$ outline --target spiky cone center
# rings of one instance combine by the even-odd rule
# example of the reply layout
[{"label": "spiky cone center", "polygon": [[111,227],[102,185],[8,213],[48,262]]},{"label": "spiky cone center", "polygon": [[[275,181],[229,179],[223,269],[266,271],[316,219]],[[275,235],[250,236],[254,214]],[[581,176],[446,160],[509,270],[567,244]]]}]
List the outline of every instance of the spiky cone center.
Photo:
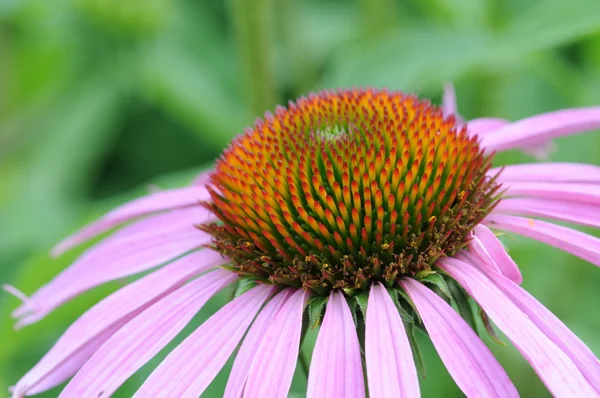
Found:
[{"label": "spiky cone center", "polygon": [[470,232],[488,213],[496,202],[498,185],[486,175],[491,159],[485,156],[475,137],[469,137],[465,129],[457,127],[453,117],[444,117],[442,111],[428,102],[402,93],[373,90],[345,90],[336,92],[326,91],[301,98],[287,107],[278,107],[274,115],[268,114],[234,141],[218,161],[210,184],[212,202],[206,204],[221,222],[201,226],[213,236],[216,248],[232,259],[232,269],[242,276],[283,286],[303,287],[324,296],[332,289],[343,289],[348,293],[367,289],[372,281],[380,281],[390,287],[402,276],[413,276],[427,270],[442,256],[451,256],[468,242]]}]

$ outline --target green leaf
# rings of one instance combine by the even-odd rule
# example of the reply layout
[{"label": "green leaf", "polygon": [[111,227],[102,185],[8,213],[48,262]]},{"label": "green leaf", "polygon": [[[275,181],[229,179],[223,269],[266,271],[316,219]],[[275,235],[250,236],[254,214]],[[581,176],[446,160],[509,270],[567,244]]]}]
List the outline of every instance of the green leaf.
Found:
[{"label": "green leaf", "polygon": [[41,117],[35,125],[32,135],[35,145],[24,155],[26,159],[21,171],[24,182],[14,194],[13,201],[5,208],[7,228],[19,236],[18,231],[23,231],[22,239],[35,246],[44,246],[57,237],[65,233],[68,228],[80,216],[81,200],[90,184],[90,171],[103,156],[104,149],[108,147],[114,138],[114,125],[118,111],[118,85],[114,82],[109,81],[110,75],[100,74],[88,79],[65,92],[62,98]]},{"label": "green leaf", "polygon": [[203,144],[209,144],[221,149],[236,135],[242,133],[245,124],[251,120],[247,109],[229,95],[216,77],[213,71],[191,54],[182,51],[173,43],[163,43],[149,53],[143,69],[142,80],[142,92],[154,102],[160,105],[179,120],[191,127],[197,134]]},{"label": "green leaf", "polygon": [[[412,300],[403,289],[397,289],[396,292],[404,301],[405,302],[410,306],[412,310],[415,315],[413,318],[413,323],[415,319],[419,321],[417,322],[421,322],[420,317],[416,308]],[[402,307],[401,303],[397,304],[401,307]]]},{"label": "green leaf", "polygon": [[525,16],[519,16],[508,22],[502,31],[494,32],[478,28],[460,26],[455,28],[442,27],[427,23],[407,25],[375,40],[355,43],[336,54],[332,65],[325,75],[321,87],[343,87],[361,85],[391,87],[409,91],[432,89],[439,91],[444,82],[457,80],[461,77],[476,70],[500,73],[522,68],[526,57],[543,50],[572,42],[600,31],[600,2],[593,0],[580,0],[566,8],[564,2],[556,0],[548,2],[542,1]]},{"label": "green leaf", "polygon": [[486,312],[482,309],[480,309],[480,317],[485,328],[488,333],[492,339],[493,341],[502,346],[506,346],[506,343],[501,340],[496,333],[492,324]]},{"label": "green leaf", "polygon": [[423,355],[418,342],[415,335],[415,330],[417,329],[413,323],[405,324],[407,334],[412,350],[413,356],[418,373],[422,379],[426,379],[426,371],[425,364],[423,359]]},{"label": "green leaf", "polygon": [[[418,314],[414,308],[412,301],[405,292],[401,289],[387,289],[398,310],[400,314],[402,319],[404,322],[414,324],[415,322],[415,317],[410,314],[404,307],[403,302],[407,302],[418,316]],[[400,298],[404,299],[401,302]]]},{"label": "green leaf", "polygon": [[358,305],[364,318],[365,317],[366,318],[367,311],[368,297],[368,293],[366,292],[360,292],[360,293],[354,296],[354,299]]},{"label": "green leaf", "polygon": [[470,302],[470,298],[464,290],[453,280],[448,280],[447,282],[451,295],[453,302],[462,318],[467,322],[476,333],[478,332],[476,321],[473,308]]},{"label": "green leaf", "polygon": [[564,1],[558,0],[536,2],[534,6],[516,14],[515,18],[506,25],[502,38],[502,42],[505,47],[503,51],[509,52],[511,48],[515,50],[517,54],[522,55],[526,53],[564,45],[575,40],[591,35],[600,31],[600,2],[593,0],[574,0],[566,7]]},{"label": "green leaf", "polygon": [[441,274],[435,272],[427,275],[421,278],[418,278],[419,281],[436,286],[448,299],[452,298],[449,288],[444,278]]},{"label": "green leaf", "polygon": [[242,278],[236,283],[233,297],[235,298],[245,293],[257,285],[255,281],[247,278]]},{"label": "green leaf", "polygon": [[319,297],[314,297],[310,300],[308,305],[309,323],[310,328],[313,329],[320,325],[324,312],[325,306],[328,300],[328,297],[317,296]]}]

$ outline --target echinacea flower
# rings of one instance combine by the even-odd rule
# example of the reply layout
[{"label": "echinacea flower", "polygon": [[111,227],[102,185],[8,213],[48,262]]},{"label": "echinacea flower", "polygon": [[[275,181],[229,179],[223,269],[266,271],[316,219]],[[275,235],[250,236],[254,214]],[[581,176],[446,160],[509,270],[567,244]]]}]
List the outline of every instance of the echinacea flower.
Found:
[{"label": "echinacea flower", "polygon": [[88,250],[57,277],[28,298],[7,286],[25,302],[14,313],[20,327],[35,322],[68,300],[102,283],[149,270],[153,271],[103,299],[74,322],[50,350],[12,389],[14,398],[37,394],[69,380],[60,397],[107,397],[175,337],[215,292],[237,283],[239,293],[174,349],[141,386],[135,397],[199,397],[239,345],[224,397],[286,397],[307,327],[319,328],[308,374],[308,397],[365,397],[419,397],[418,371],[412,358],[418,348],[412,333],[418,328],[425,330],[457,385],[468,397],[518,397],[514,384],[472,327],[478,316],[491,331],[493,322],[528,360],[554,397],[591,397],[600,395],[600,362],[585,344],[545,307],[520,287],[521,274],[494,231],[528,236],[600,265],[600,239],[538,218],[600,227],[600,166],[569,163],[540,163],[490,168],[494,152],[515,148],[530,149],[549,143],[552,138],[600,128],[600,108],[562,110],[513,122],[487,118],[464,122],[458,119],[450,91],[442,108],[403,93],[374,90],[321,91],[277,109],[233,141],[210,172],[202,174],[190,187],[156,192],[121,206],[59,244],[52,253],[58,255],[97,235],[129,223]]}]

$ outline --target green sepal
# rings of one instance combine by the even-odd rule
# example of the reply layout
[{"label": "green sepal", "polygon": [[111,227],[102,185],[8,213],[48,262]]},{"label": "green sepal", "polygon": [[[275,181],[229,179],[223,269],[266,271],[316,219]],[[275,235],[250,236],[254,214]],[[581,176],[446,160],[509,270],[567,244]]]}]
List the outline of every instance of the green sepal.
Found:
[{"label": "green sepal", "polygon": [[251,289],[257,285],[257,283],[252,279],[246,278],[242,278],[240,279],[239,279],[235,286],[234,291],[234,298],[240,296]]},{"label": "green sepal", "polygon": [[357,306],[357,301],[353,298],[355,297],[347,297],[346,300],[351,312],[355,325],[358,325]]},{"label": "green sepal", "polygon": [[[400,296],[405,300],[408,298],[401,289],[387,289],[396,307],[400,314],[401,318],[405,323],[409,323],[413,324],[415,323],[415,319],[405,308],[402,301],[400,300]],[[411,305],[412,307],[412,303],[408,303]]]},{"label": "green sepal", "polygon": [[462,288],[453,280],[449,279],[447,282],[447,284],[451,293],[452,301],[460,315],[471,327],[475,332],[479,334],[473,307],[470,302],[470,298]]},{"label": "green sepal", "polygon": [[324,314],[324,310],[329,297],[323,296],[316,296],[311,298],[308,304],[309,326],[312,330],[321,324]]},{"label": "green sepal", "polygon": [[[421,323],[421,320],[417,310],[412,301],[405,291],[401,289],[393,289],[394,293],[396,293],[392,296],[403,320],[407,322],[414,323]],[[410,314],[407,310],[405,310],[400,298],[409,305],[412,310],[414,316]]]},{"label": "green sepal", "polygon": [[407,334],[412,350],[414,362],[416,366],[419,376],[424,379],[426,378],[426,370],[425,365],[420,347],[415,335],[415,330],[417,329],[413,323],[405,324]]},{"label": "green sepal", "polygon": [[[431,272],[420,278],[419,281],[436,286],[448,299],[452,299],[452,295],[446,281],[442,275],[432,270]],[[416,276],[419,278],[419,275]]]},{"label": "green sepal", "polygon": [[431,269],[426,269],[428,270],[423,270],[418,272],[415,274],[415,278],[418,280],[420,280],[431,274],[435,274],[437,272]]},{"label": "green sepal", "polygon": [[235,272],[237,273],[238,268],[236,267],[232,264],[225,264],[220,266],[219,267],[219,268],[233,272]]},{"label": "green sepal", "polygon": [[492,339],[493,341],[502,346],[506,346],[507,344],[498,337],[494,329],[486,312],[482,309],[480,309],[480,317],[485,328],[489,335]]},{"label": "green sepal", "polygon": [[368,293],[366,292],[360,292],[360,293],[354,296],[354,298],[360,309],[362,313],[364,318],[366,319],[367,308],[368,298]]}]

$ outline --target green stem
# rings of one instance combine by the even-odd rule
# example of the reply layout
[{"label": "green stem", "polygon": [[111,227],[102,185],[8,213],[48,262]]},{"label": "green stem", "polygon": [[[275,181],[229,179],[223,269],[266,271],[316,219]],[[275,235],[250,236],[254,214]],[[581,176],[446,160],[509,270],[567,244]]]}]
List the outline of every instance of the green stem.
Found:
[{"label": "green stem", "polygon": [[254,113],[259,114],[273,108],[277,101],[274,69],[271,60],[271,41],[269,35],[271,25],[270,21],[271,5],[271,0],[232,0],[230,10],[235,29],[236,37],[245,89],[251,109]]},{"label": "green stem", "polygon": [[366,371],[365,341],[365,334],[366,330],[365,323],[365,318],[361,312],[357,312],[356,320],[357,324],[357,332],[359,340],[361,356],[365,393],[365,398],[369,398],[368,385],[368,379]]},{"label": "green stem", "polygon": [[306,377],[308,380],[309,370],[309,365],[305,352],[301,350],[299,354],[299,361]]},{"label": "green stem", "polygon": [[309,369],[309,365],[304,352],[302,349],[306,335],[308,331],[309,323],[309,316],[308,311],[306,308],[304,314],[302,321],[302,326],[300,344],[299,357],[299,361],[305,375],[308,381]]},{"label": "green stem", "polygon": [[304,36],[298,33],[302,27],[299,20],[300,8],[297,0],[278,0],[275,4],[278,17],[276,21],[277,28],[283,47],[285,58],[285,67],[290,77],[291,90],[294,97],[304,94],[316,85],[318,79],[317,70],[313,53],[303,40]]}]

